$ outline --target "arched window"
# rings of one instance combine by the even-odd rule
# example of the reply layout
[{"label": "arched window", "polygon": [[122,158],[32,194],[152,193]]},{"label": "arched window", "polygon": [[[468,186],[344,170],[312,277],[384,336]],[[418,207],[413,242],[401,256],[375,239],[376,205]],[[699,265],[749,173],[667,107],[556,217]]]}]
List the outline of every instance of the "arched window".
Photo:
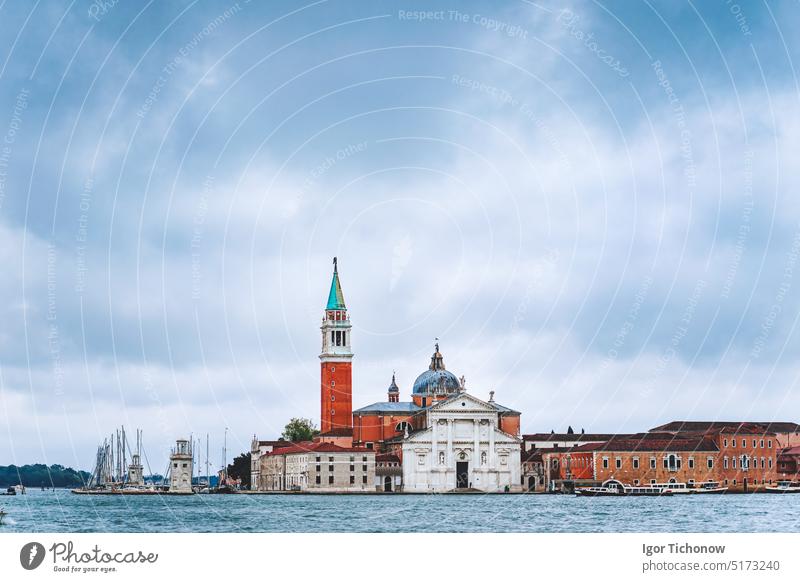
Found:
[{"label": "arched window", "polygon": [[487,460],[487,456],[486,452],[482,452],[481,455],[481,465],[486,465]]},{"label": "arched window", "polygon": [[443,452],[439,452],[439,463],[440,465],[444,465],[445,463],[445,453]]},{"label": "arched window", "polygon": [[395,430],[396,432],[400,432],[402,433],[406,431],[406,429],[411,430],[411,426],[408,422],[404,421],[402,421],[396,425]]}]

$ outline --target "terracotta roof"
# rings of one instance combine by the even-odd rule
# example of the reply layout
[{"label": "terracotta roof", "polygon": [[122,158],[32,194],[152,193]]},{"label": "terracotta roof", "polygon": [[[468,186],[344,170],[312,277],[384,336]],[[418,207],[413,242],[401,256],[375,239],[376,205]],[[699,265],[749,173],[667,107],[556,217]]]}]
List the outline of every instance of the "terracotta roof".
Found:
[{"label": "terracotta roof", "polygon": [[778,422],[772,421],[768,422],[750,421],[673,421],[666,424],[651,429],[651,431],[683,432],[701,432],[718,431],[724,428],[728,429],[740,427],[758,427],[757,432],[770,432],[781,433],[800,432],[800,424],[792,422]]},{"label": "terracotta roof", "polygon": [[610,452],[690,452],[694,451],[701,452],[718,452],[719,448],[714,440],[701,435],[694,436],[656,435],[645,434],[634,435],[630,438],[615,438],[603,443],[598,444],[594,450]]},{"label": "terracotta roof", "polygon": [[627,436],[625,435],[620,435],[604,433],[536,433],[523,435],[523,440],[528,441],[545,441],[549,442],[554,441],[605,441],[617,436]]},{"label": "terracotta roof", "polygon": [[339,428],[333,429],[328,431],[324,433],[319,434],[318,436],[323,437],[344,437],[353,435],[353,429],[347,428]]},{"label": "terracotta roof", "polygon": [[269,446],[278,447],[287,446],[293,444],[289,441],[283,440],[259,440],[258,443],[259,446]]},{"label": "terracotta roof", "polygon": [[366,452],[375,453],[370,449],[354,447],[350,448],[338,446],[332,443],[322,442],[313,442],[307,441],[305,442],[293,443],[292,446],[279,448],[265,454],[268,455],[282,455],[312,452],[327,453],[345,453],[349,452],[366,453]]}]

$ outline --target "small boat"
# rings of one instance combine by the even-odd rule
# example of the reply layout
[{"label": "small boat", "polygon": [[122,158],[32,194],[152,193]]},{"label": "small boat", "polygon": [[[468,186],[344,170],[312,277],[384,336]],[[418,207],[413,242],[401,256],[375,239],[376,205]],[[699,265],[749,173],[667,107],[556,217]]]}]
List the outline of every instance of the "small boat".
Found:
[{"label": "small boat", "polygon": [[622,496],[617,488],[605,487],[586,487],[584,488],[576,488],[574,493],[578,496],[588,497],[609,496]]},{"label": "small boat", "polygon": [[765,487],[765,492],[770,493],[800,493],[800,482],[779,481],[774,485],[769,485]]},{"label": "small boat", "polygon": [[720,483],[715,481],[709,481],[698,484],[699,486],[691,490],[692,493],[697,494],[720,494],[724,493],[729,490],[727,486],[720,486]]},{"label": "small boat", "polygon": [[5,493],[2,494],[4,495],[16,495],[17,493],[16,488],[13,486],[9,487],[8,487]]}]

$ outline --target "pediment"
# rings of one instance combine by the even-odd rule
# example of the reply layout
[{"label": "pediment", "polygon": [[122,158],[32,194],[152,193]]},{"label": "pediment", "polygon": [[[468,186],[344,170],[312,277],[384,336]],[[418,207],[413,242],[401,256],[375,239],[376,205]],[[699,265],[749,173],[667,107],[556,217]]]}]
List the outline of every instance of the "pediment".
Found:
[{"label": "pediment", "polygon": [[430,408],[430,412],[463,412],[467,411],[474,412],[496,412],[496,410],[492,405],[473,396],[467,393],[462,393],[436,404]]}]

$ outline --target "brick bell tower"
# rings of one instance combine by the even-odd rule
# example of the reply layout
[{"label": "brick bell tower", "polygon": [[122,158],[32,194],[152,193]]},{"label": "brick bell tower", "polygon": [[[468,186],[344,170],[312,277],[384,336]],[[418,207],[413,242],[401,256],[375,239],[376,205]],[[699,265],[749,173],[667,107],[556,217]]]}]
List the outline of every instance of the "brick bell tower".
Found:
[{"label": "brick bell tower", "polygon": [[332,281],[324,317],[321,326],[322,339],[321,362],[321,410],[320,425],[322,436],[328,433],[348,433],[352,436],[352,370],[351,327],[338,275],[337,260],[334,256],[333,263],[334,267]]}]

